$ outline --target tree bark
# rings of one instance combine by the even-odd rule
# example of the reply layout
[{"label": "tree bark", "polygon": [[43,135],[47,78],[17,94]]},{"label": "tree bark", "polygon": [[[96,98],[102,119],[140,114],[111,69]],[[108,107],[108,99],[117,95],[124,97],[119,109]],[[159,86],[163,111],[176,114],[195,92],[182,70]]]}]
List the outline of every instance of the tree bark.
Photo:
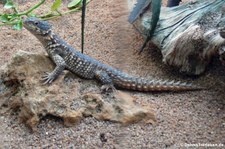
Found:
[{"label": "tree bark", "polygon": [[[225,10],[224,3],[225,5],[225,0],[199,0],[188,3],[179,6],[170,8],[166,7],[162,7],[159,21],[153,37],[151,41],[160,49],[163,56],[163,62],[176,67],[182,72],[193,75],[198,75],[204,72],[205,69],[211,60],[212,56],[220,53],[220,59],[225,61],[225,21]],[[146,37],[151,27],[151,6],[145,12],[138,17],[138,18],[133,24],[138,30],[142,35]]]},{"label": "tree bark", "polygon": [[167,7],[171,7],[178,6],[181,1],[182,0],[168,0],[167,5]]}]

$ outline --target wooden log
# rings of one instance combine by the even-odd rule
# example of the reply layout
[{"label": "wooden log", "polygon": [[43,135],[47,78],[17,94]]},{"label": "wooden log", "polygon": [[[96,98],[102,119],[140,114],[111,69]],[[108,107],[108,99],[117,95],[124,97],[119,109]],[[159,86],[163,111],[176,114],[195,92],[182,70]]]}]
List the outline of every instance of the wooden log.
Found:
[{"label": "wooden log", "polygon": [[[162,7],[159,21],[153,37],[151,41],[160,49],[163,56],[163,62],[177,68],[182,72],[192,75],[198,75],[204,72],[206,67],[210,62],[213,55],[220,54],[221,60],[225,60],[225,14],[225,0],[198,0],[175,7],[170,8],[166,7]],[[149,31],[151,27],[151,7],[149,7],[133,24],[143,36],[147,37],[146,36]]]}]

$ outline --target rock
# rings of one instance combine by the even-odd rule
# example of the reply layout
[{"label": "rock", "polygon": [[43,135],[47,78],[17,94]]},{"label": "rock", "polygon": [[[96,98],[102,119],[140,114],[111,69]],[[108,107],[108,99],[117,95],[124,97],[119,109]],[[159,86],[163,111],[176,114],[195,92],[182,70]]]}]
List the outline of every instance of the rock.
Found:
[{"label": "rock", "polygon": [[[3,84],[10,90],[13,87],[15,91],[11,94],[8,93],[5,97],[7,99],[1,98],[1,102],[13,109],[18,108],[20,109],[19,118],[34,130],[38,124],[41,118],[47,115],[52,115],[63,119],[65,126],[72,126],[77,123],[82,119],[88,116],[92,116],[100,120],[108,120],[122,123],[123,124],[128,124],[141,121],[145,123],[152,123],[156,121],[155,114],[150,105],[146,105],[144,106],[136,104],[133,97],[120,91],[113,91],[107,94],[99,93],[91,93],[93,92],[85,93],[84,89],[90,86],[95,90],[99,90],[100,87],[96,81],[89,80],[85,80],[78,78],[74,79],[75,75],[72,75],[68,72],[65,72],[70,75],[62,75],[50,85],[45,85],[40,81],[41,75],[54,69],[54,65],[47,56],[39,54],[30,53],[22,51],[18,51],[9,63],[1,68],[1,76]],[[65,77],[69,77],[70,83],[64,81],[69,79]],[[0,93],[1,95],[6,93]]]}]

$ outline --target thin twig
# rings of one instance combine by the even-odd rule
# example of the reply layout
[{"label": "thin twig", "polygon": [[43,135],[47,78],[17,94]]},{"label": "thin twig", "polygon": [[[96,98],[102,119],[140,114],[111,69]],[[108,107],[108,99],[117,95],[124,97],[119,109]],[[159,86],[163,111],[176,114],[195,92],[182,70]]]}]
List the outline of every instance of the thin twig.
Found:
[{"label": "thin twig", "polygon": [[82,36],[81,41],[81,53],[85,52],[84,51],[84,34],[85,22],[85,18],[86,4],[86,0],[82,0],[82,12],[81,27],[81,38]]}]

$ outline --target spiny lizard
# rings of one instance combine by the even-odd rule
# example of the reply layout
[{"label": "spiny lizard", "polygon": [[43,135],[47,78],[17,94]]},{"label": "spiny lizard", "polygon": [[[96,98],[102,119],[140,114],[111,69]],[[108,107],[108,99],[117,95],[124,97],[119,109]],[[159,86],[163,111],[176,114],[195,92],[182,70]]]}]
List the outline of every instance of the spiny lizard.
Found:
[{"label": "spiny lizard", "polygon": [[143,91],[176,91],[195,90],[202,89],[196,86],[192,86],[191,84],[177,82],[173,81],[169,81],[165,80],[166,81],[151,79],[152,80],[143,79],[145,78],[134,77],[120,71],[114,68],[104,64],[86,55],[79,52],[69,45],[52,31],[52,26],[47,21],[43,21],[36,18],[32,17],[28,18],[24,21],[24,27],[28,30],[34,35],[38,38],[45,48],[48,54],[53,61],[56,65],[55,69],[51,73],[47,73],[44,77],[45,84],[50,84],[54,80],[61,74],[64,69],[68,69],[75,74],[83,78],[90,79],[96,79],[104,85],[114,86],[120,88],[132,90]]}]

